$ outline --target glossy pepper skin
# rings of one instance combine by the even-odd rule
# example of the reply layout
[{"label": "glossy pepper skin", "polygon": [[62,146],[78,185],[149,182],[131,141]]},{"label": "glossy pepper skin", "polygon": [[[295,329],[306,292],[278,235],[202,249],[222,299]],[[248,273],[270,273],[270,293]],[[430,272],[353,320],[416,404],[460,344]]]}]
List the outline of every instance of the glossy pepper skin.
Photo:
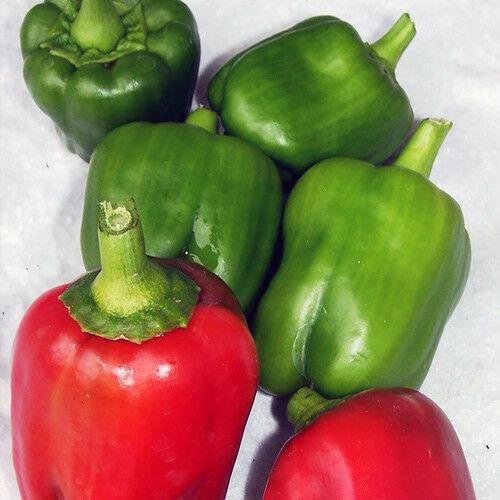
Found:
[{"label": "glossy pepper skin", "polygon": [[452,123],[429,119],[423,121],[393,166],[377,167],[359,160],[344,158],[326,160],[312,167],[296,184],[288,200],[284,215],[284,254],[278,269],[258,307],[254,329],[260,364],[260,385],[267,391],[284,396],[307,384],[326,397],[340,397],[374,387],[404,387],[418,388],[426,376],[445,324],[458,301],[467,279],[470,261],[470,245],[461,210],[457,203],[427,179],[437,150]]},{"label": "glossy pepper skin", "polygon": [[[429,399],[416,391],[408,389],[369,390],[357,395],[320,415],[285,444],[272,469],[263,500],[322,500],[326,498],[338,498],[344,500],[399,499],[412,500],[475,500],[475,495],[467,464],[460,443],[451,423],[441,409]],[[315,408],[308,408],[310,398],[316,400],[314,392],[304,388],[296,394],[289,403],[289,415],[294,423],[304,424],[304,415]]]},{"label": "glossy pepper skin", "polygon": [[[129,500],[163,498],[223,499],[246,421],[257,388],[258,370],[255,348],[236,300],[228,288],[220,279],[197,264],[173,260],[161,262],[160,269],[172,275],[181,271],[183,277],[199,288],[196,303],[189,313],[184,327],[175,327],[145,340],[145,335],[126,337],[138,328],[131,315],[128,329],[127,316],[113,317],[125,338],[110,340],[99,335],[114,337],[109,332],[85,333],[79,323],[90,311],[81,309],[77,303],[68,310],[68,285],[63,285],[45,293],[32,304],[21,323],[15,343],[12,378],[12,430],[14,462],[22,498],[30,500],[60,498],[67,500]],[[142,295],[130,291],[135,284],[142,290],[143,283],[125,271],[121,276],[112,258],[105,261],[108,274],[104,299],[112,303],[115,290],[129,291],[129,297],[136,298]],[[149,309],[140,318],[146,322]],[[76,321],[71,315],[81,315]],[[140,267],[138,277],[144,275]]]},{"label": "glossy pepper skin", "polygon": [[210,84],[208,97],[212,108],[219,112],[226,131],[255,145],[271,158],[299,173],[314,163],[334,156],[346,156],[378,163],[387,158],[403,140],[411,127],[413,115],[408,98],[395,79],[394,71],[399,58],[415,34],[414,25],[405,13],[386,35],[372,45],[365,44],[351,25],[335,17],[321,16],[308,19],[259,43],[234,57],[221,68]]},{"label": "glossy pepper skin", "polygon": [[275,165],[260,152],[237,138],[216,135],[216,114],[201,108],[190,115],[187,124],[159,124],[137,123],[125,125],[110,133],[97,148],[92,158],[87,184],[81,234],[82,255],[87,269],[99,267],[98,241],[95,229],[97,218],[97,203],[104,199],[114,200],[129,196],[135,199],[142,219],[148,255],[159,257],[183,257],[202,264],[223,279],[235,293],[244,309],[250,305],[264,277],[271,258],[281,215],[282,200],[281,183]]},{"label": "glossy pepper skin", "polygon": [[109,131],[122,124],[138,120],[157,121],[182,121],[190,108],[198,71],[200,52],[200,43],[195,19],[187,6],[178,0],[47,0],[29,10],[21,29],[21,45],[24,62],[24,75],[27,86],[36,103],[55,123],[62,133],[69,150],[88,160],[94,148]]}]

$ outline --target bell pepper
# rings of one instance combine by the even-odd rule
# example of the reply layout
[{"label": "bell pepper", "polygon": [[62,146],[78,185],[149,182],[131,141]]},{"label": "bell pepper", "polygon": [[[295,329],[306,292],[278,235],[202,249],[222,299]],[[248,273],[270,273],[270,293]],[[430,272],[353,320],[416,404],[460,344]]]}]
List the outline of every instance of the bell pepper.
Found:
[{"label": "bell pepper", "polygon": [[458,301],[466,282],[470,261],[470,245],[460,206],[428,179],[434,158],[451,124],[443,120],[428,119],[423,121],[392,166],[377,167],[360,160],[344,158],[329,159],[319,163],[306,172],[292,190],[284,214],[284,256],[257,310],[254,330],[260,363],[260,384],[266,390],[275,394],[290,394],[306,384],[327,397],[340,397],[374,387],[419,387],[426,376],[445,324]]},{"label": "bell pepper", "polygon": [[24,316],[15,341],[12,375],[12,431],[14,464],[21,493],[23,499],[117,500],[198,498],[210,500],[223,499],[248,415],[256,392],[258,377],[257,357],[254,344],[235,298],[222,281],[196,264],[179,261],[160,261],[146,258],[140,223],[131,202],[111,203],[101,203],[99,226],[103,269],[85,275],[74,283],[53,288],[37,299]]},{"label": "bell pepper", "polygon": [[372,45],[365,44],[351,25],[335,17],[321,16],[308,19],[261,42],[233,58],[222,67],[211,82],[208,95],[211,107],[220,113],[226,131],[244,139],[260,148],[266,155],[299,173],[315,162],[334,156],[346,156],[378,163],[387,158],[404,139],[412,124],[413,114],[408,98],[395,79],[394,73],[398,60],[416,33],[409,16],[405,13],[386,35]]},{"label": "bell pepper", "polygon": [[195,19],[187,6],[178,0],[47,0],[29,10],[21,29],[21,45],[24,62],[24,75],[27,86],[35,102],[55,123],[62,133],[69,150],[88,160],[94,148],[107,132],[122,124],[138,120],[156,121],[183,120],[190,108],[199,66],[200,44]]},{"label": "bell pepper", "polygon": [[114,200],[133,196],[141,214],[148,255],[159,257],[185,257],[206,267],[223,279],[233,289],[243,307],[248,308],[263,280],[273,252],[281,211],[282,196],[280,180],[275,165],[260,152],[239,139],[216,135],[217,119],[216,114],[206,109],[199,109],[190,115],[187,124],[158,124],[136,123],[125,125],[111,132],[97,148],[92,158],[87,184],[81,235],[81,246],[86,269],[93,269],[99,266],[99,256],[97,236],[95,229],[97,221],[97,202],[106,199]]},{"label": "bell pepper", "polygon": [[441,409],[429,399],[416,391],[407,389],[370,390],[344,401],[327,401],[309,388],[302,388],[291,399],[288,406],[288,418],[300,428],[308,425],[285,444],[272,469],[264,495],[264,500],[320,500],[328,498],[338,498],[344,500],[402,499],[409,500],[474,500],[475,496],[470,474],[460,443],[451,423]]}]

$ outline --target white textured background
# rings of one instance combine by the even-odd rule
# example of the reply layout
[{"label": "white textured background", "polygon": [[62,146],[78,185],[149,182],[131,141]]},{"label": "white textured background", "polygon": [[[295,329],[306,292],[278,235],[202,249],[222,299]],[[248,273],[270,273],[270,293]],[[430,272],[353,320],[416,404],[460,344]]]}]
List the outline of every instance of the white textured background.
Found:
[{"label": "white textured background", "polygon": [[[197,102],[203,101],[207,82],[223,60],[252,42],[314,14],[332,14],[351,22],[368,42],[377,39],[404,10],[410,12],[419,32],[397,68],[398,79],[409,95],[417,117],[438,116],[449,118],[455,123],[438,158],[431,179],[461,203],[471,238],[473,251],[472,269],[464,296],[446,328],[429,375],[422,390],[443,408],[456,428],[466,454],[479,499],[500,499],[500,67],[499,0],[420,0],[408,1],[382,0],[187,0],[197,19],[202,41],[202,60]],[[79,229],[87,164],[64,149],[50,120],[37,109],[23,83],[18,33],[22,19],[35,0],[11,0],[0,5],[0,48],[0,214],[0,500],[19,498],[10,459],[9,386],[11,347],[18,321],[29,304],[44,290],[72,279],[83,271],[79,248]],[[228,492],[228,499],[258,499],[274,457],[291,431],[284,421],[284,405],[259,393],[252,412]]]}]

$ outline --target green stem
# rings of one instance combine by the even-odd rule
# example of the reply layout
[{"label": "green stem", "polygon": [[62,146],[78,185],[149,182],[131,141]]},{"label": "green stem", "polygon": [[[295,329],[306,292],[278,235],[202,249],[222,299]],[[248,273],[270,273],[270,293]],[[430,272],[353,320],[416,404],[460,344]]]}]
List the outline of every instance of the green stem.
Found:
[{"label": "green stem", "polygon": [[321,414],[341,404],[346,399],[327,399],[308,387],[303,387],[294,394],[289,401],[287,407],[287,415],[289,422],[294,425],[297,431],[306,426]]},{"label": "green stem", "polygon": [[213,134],[217,134],[217,128],[218,120],[217,113],[211,110],[201,107],[194,111],[189,114],[185,121],[185,123],[192,125],[197,126]]},{"label": "green stem", "polygon": [[387,33],[371,45],[372,49],[382,58],[388,63],[394,73],[397,64],[402,55],[416,34],[415,26],[406,12],[398,20]]},{"label": "green stem", "polygon": [[172,267],[162,265],[147,257],[141,224],[133,200],[117,202],[105,201],[99,204],[99,212],[98,232],[102,269],[88,273],[68,287],[60,298],[67,307],[72,318],[78,322],[82,330],[109,339],[125,339],[136,343],[140,343],[178,328],[187,326],[196,305],[199,289],[195,283],[180,271]]},{"label": "green stem", "polygon": [[421,122],[411,138],[393,163],[393,165],[404,167],[419,173],[426,177],[430,175],[434,161],[441,146],[448,132],[452,126],[452,122],[441,119],[427,118]]},{"label": "green stem", "polygon": [[159,266],[147,258],[142,230],[138,215],[132,200],[115,203],[107,201],[99,204],[98,237],[102,268],[92,284],[91,289],[95,302],[101,309],[109,314],[120,316],[129,316],[149,308],[165,296],[168,285],[164,274]]},{"label": "green stem", "polygon": [[111,0],[82,0],[80,9],[76,18],[71,28],[71,33],[72,37],[83,50],[96,49],[103,53],[108,53],[113,49],[124,34],[125,30],[120,18]]}]

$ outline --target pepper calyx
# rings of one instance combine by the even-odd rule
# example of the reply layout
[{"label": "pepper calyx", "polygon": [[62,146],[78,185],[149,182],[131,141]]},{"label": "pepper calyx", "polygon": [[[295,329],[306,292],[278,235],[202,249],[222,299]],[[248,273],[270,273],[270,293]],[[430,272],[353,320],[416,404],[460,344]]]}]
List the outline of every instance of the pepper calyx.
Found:
[{"label": "pepper calyx", "polygon": [[[141,3],[137,0],[100,0],[107,2],[99,5],[106,5],[105,11],[109,13],[96,20],[90,8],[86,8],[85,0],[81,4],[75,0],[49,0],[62,11],[54,26],[50,30],[47,38],[39,47],[48,50],[52,55],[64,58],[77,68],[87,64],[96,63],[111,63],[127,54],[138,51],[146,50],[146,39],[147,29]],[[92,30],[88,27],[91,23]]]},{"label": "pepper calyx", "polygon": [[102,269],[88,273],[69,286],[60,298],[83,331],[112,340],[124,339],[138,344],[177,328],[187,326],[197,303],[199,288],[193,281],[177,269],[161,265],[146,256],[143,233],[133,199],[114,203],[108,201],[100,203],[99,232],[99,244],[101,255]]},{"label": "pepper calyx", "polygon": [[329,399],[325,398],[309,387],[302,387],[293,394],[288,403],[287,408],[287,417],[290,423],[295,426],[296,431],[299,431],[311,423],[316,418],[325,412],[338,406],[349,398]]},{"label": "pepper calyx", "polygon": [[404,12],[387,33],[383,35],[380,39],[370,45],[371,49],[383,60],[393,73],[402,55],[416,34],[415,25],[408,14]]},{"label": "pepper calyx", "polygon": [[429,177],[436,157],[444,140],[452,126],[452,122],[448,120],[439,118],[425,118],[419,125],[407,143],[393,163],[393,165],[409,169],[419,173],[425,177]]},{"label": "pepper calyx", "polygon": [[185,121],[186,124],[199,127],[212,134],[217,134],[218,128],[218,117],[217,113],[209,109],[203,107],[199,107],[199,108],[191,112],[187,117]]}]

